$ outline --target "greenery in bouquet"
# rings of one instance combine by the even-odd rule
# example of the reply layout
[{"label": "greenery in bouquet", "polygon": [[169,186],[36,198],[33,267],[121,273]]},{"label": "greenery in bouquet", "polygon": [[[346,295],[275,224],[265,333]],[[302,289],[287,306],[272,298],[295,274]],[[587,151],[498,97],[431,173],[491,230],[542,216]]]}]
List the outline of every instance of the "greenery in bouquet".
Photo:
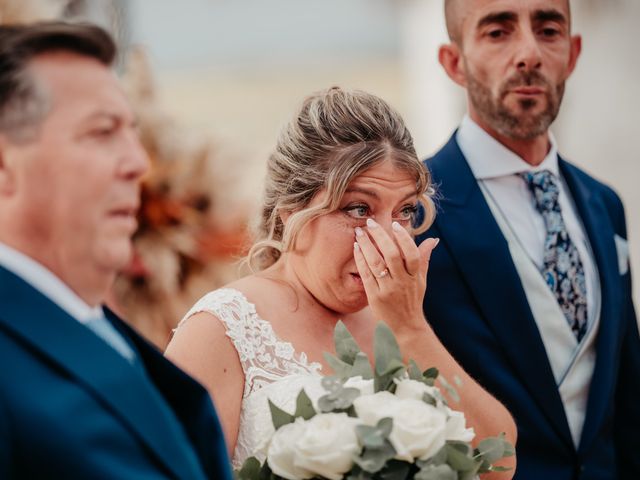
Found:
[{"label": "greenery in bouquet", "polygon": [[[292,415],[269,402],[275,432],[265,447],[266,459],[262,464],[256,457],[249,457],[235,474],[238,480],[300,480],[304,479],[355,480],[375,479],[386,480],[472,480],[482,473],[507,470],[493,464],[500,459],[514,454],[514,449],[502,436],[483,439],[473,449],[471,442],[475,436],[473,429],[467,428],[464,414],[450,408],[435,382],[439,374],[435,367],[422,372],[414,361],[404,364],[398,344],[391,330],[382,321],[376,328],[374,343],[375,362],[373,369],[367,356],[359,347],[343,323],[339,321],[335,330],[336,357],[325,352],[325,358],[335,374],[321,379],[326,394],[318,399],[316,406],[303,389],[297,397],[296,410]],[[439,382],[454,401],[458,400],[456,389],[440,376]]]}]

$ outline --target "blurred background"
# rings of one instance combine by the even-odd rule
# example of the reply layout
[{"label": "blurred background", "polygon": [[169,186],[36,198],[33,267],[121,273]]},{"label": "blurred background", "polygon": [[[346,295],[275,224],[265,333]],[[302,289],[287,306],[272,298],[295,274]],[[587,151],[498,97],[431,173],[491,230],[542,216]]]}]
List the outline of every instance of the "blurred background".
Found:
[{"label": "blurred background", "polygon": [[[243,273],[234,262],[242,255],[248,239],[247,228],[259,202],[265,162],[280,129],[308,93],[334,85],[362,89],[381,96],[400,111],[412,131],[419,156],[428,157],[447,141],[464,112],[464,93],[445,76],[436,60],[438,46],[447,40],[440,0],[0,0],[0,21],[28,21],[40,18],[85,18],[106,26],[117,38],[123,53],[118,64],[142,120],[143,141],[151,153],[154,168],[145,185],[141,229],[136,238],[136,259],[117,283],[113,303],[161,347],[174,325],[198,296]],[[640,272],[640,127],[638,121],[640,98],[637,79],[640,74],[639,33],[640,3],[636,0],[576,0],[572,2],[574,31],[583,34],[583,52],[576,71],[569,81],[561,113],[553,127],[562,155],[615,188],[626,204],[632,264],[637,276]],[[640,282],[635,285],[636,306],[640,298]]]}]

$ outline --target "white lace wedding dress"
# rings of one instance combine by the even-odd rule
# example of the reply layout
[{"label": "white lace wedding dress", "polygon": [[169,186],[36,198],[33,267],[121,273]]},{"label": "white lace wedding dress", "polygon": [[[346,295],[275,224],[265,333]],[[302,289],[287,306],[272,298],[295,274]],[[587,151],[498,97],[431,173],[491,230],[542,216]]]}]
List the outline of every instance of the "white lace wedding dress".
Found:
[{"label": "white lace wedding dress", "polygon": [[282,341],[276,336],[270,323],[257,315],[255,307],[242,293],[235,289],[223,288],[209,293],[199,300],[185,316],[181,323],[197,312],[212,313],[223,322],[227,335],[233,342],[241,362],[245,377],[238,437],[232,460],[233,468],[239,468],[248,456],[255,456],[262,462],[265,457],[263,447],[274,431],[268,404],[268,399],[284,410],[293,413],[297,396],[303,387],[311,399],[318,399],[324,392],[319,382],[321,366],[319,363],[309,362],[304,352],[296,352],[291,343]]}]

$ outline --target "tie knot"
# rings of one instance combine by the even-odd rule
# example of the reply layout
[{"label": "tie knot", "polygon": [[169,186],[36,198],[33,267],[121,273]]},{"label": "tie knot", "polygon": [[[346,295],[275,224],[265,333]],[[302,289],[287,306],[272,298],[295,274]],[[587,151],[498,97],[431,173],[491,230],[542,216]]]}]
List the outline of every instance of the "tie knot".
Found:
[{"label": "tie knot", "polygon": [[521,175],[531,191],[535,201],[536,207],[541,213],[555,210],[559,208],[558,204],[559,190],[557,179],[548,169],[536,172],[526,172]]}]

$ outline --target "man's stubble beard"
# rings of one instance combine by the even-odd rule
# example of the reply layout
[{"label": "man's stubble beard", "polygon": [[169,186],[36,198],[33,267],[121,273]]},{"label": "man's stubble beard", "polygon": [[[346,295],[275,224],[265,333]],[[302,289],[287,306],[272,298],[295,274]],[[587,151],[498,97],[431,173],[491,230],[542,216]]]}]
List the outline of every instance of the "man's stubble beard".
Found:
[{"label": "man's stubble beard", "polygon": [[[516,74],[501,85],[497,99],[492,96],[491,90],[473,76],[470,72],[466,70],[467,87],[471,103],[483,121],[502,136],[516,140],[530,140],[545,133],[558,114],[566,83],[562,82],[553,88],[544,76],[536,71]],[[509,91],[519,86],[537,86],[545,88],[546,107],[540,113],[532,114],[528,112],[536,107],[540,99],[524,99],[519,101],[520,112],[516,113],[504,104],[504,100]]]}]

